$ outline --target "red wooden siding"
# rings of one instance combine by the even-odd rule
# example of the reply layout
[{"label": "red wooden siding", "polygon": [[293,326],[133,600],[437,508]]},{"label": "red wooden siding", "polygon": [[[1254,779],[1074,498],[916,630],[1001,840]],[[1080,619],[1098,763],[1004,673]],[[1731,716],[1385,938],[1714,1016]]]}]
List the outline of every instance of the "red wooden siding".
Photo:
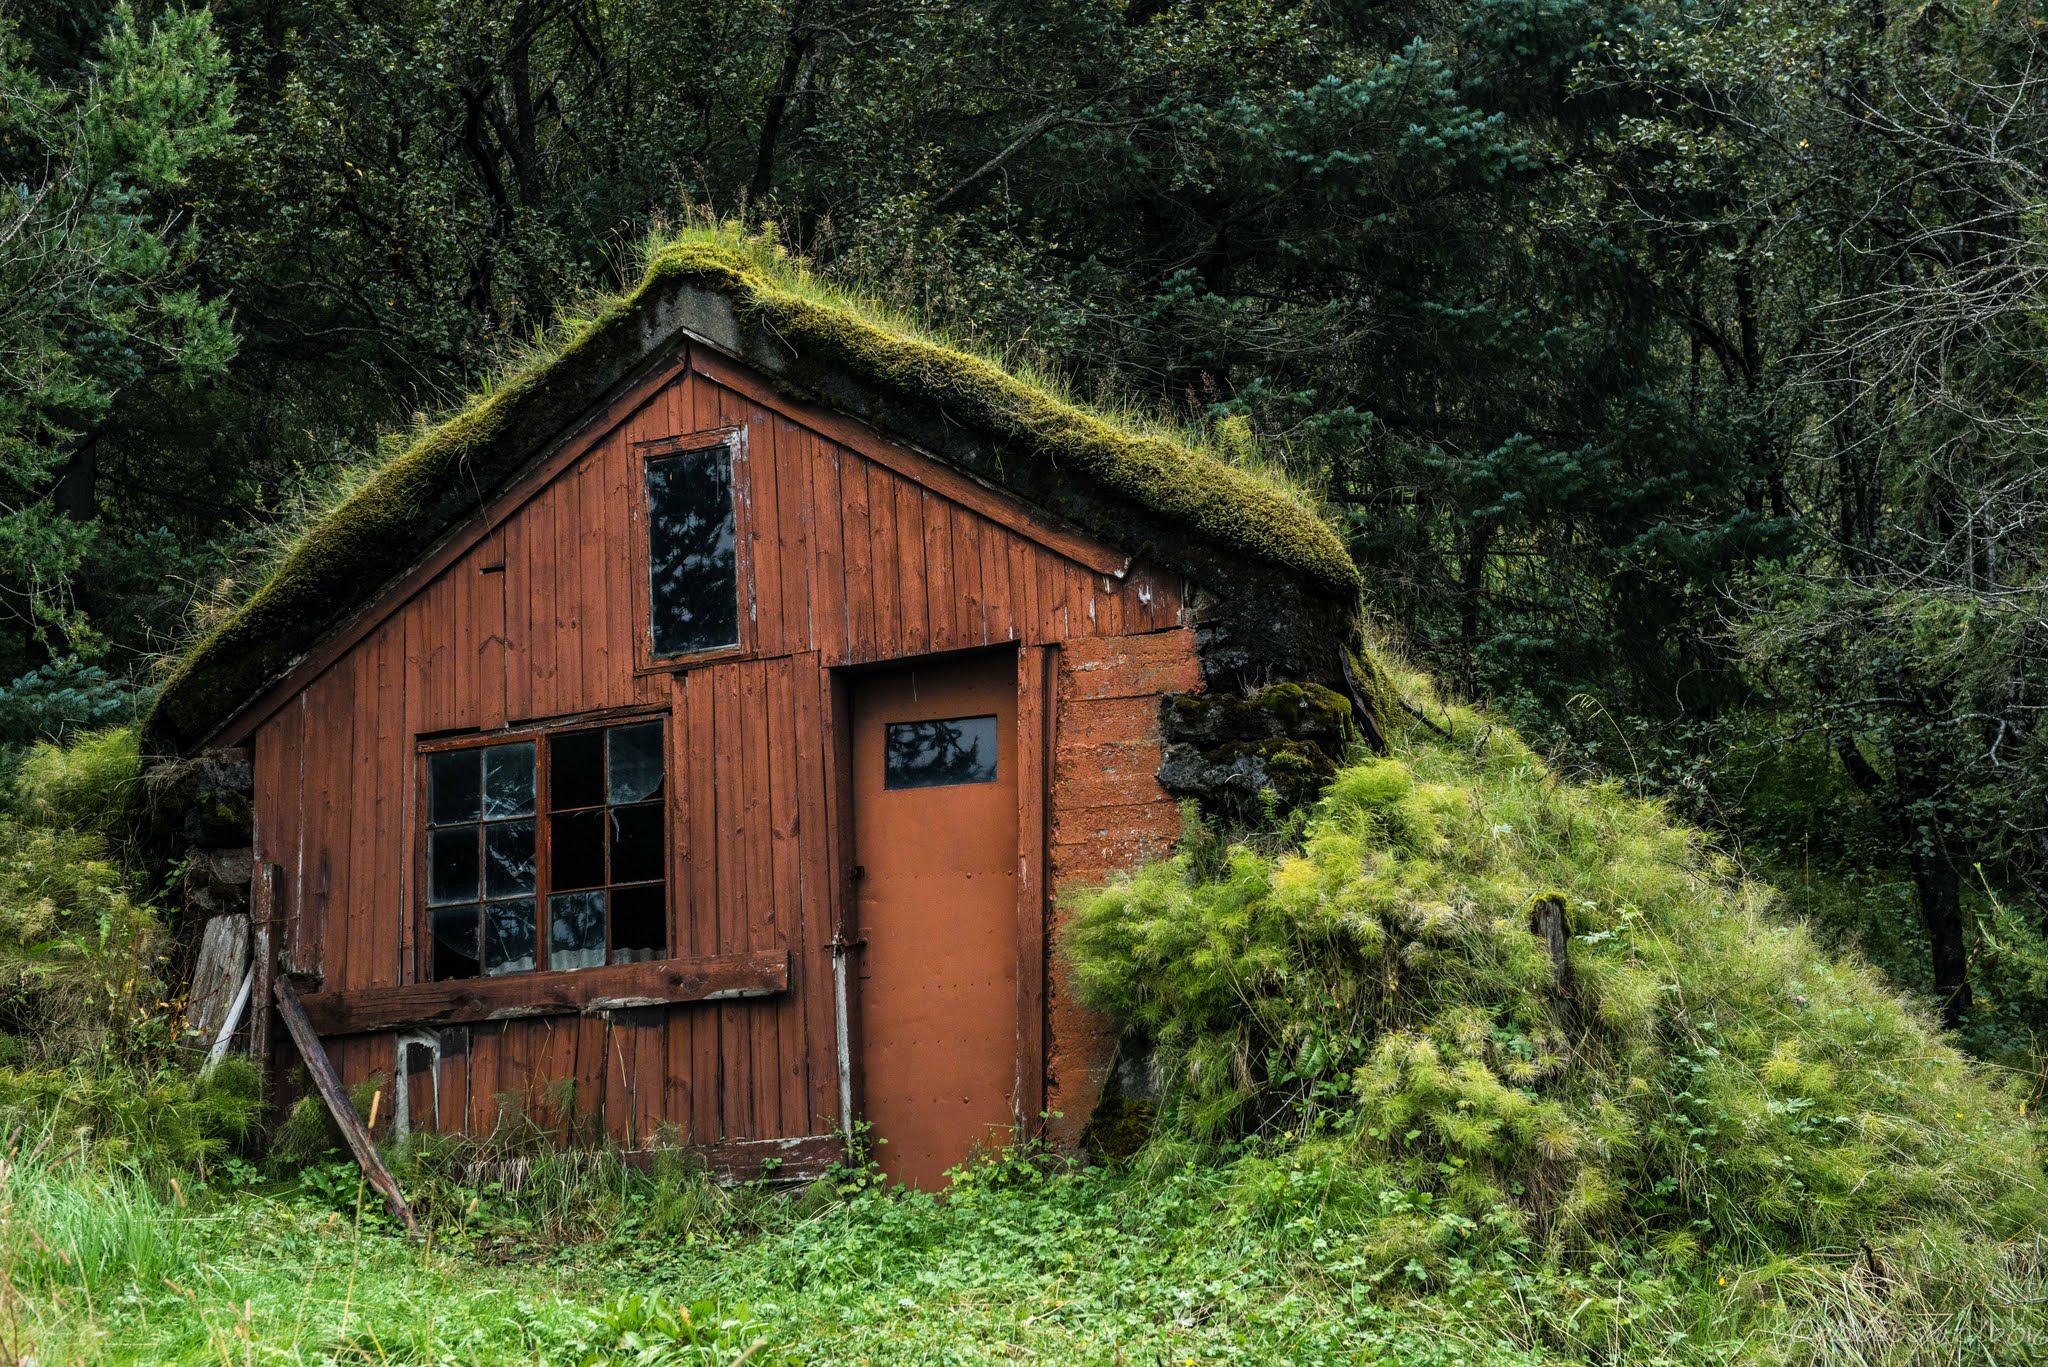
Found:
[{"label": "red wooden siding", "polygon": [[[1050,797],[1046,830],[1053,888],[1163,853],[1176,832],[1176,808],[1157,786],[1159,696],[1200,686],[1179,582],[1134,565],[1118,580],[1070,557],[1079,539],[1060,529],[1026,536],[999,496],[911,478],[922,459],[681,369],[547,479],[490,509],[483,532],[381,606],[374,620],[254,729],[258,855],[283,866],[285,942],[296,968],[320,975],[322,992],[396,986],[410,979],[419,937],[418,740],[628,708],[660,708],[668,718],[671,951],[679,956],[786,951],[791,989],[775,996],[502,1021],[441,1029],[439,1063],[405,1082],[413,1124],[474,1130],[527,1121],[644,1147],[665,1128],[689,1143],[825,1133],[840,1122],[830,946],[845,871],[832,668],[1011,641],[1050,649]],[[735,471],[741,605],[739,651],[680,667],[644,668],[640,443],[724,430],[741,432]],[[1047,1007],[1053,1042],[1047,1105],[1083,1111],[1099,1079],[1098,1038],[1054,987]],[[398,1037],[386,1032],[331,1041],[345,1080],[395,1074]]]}]

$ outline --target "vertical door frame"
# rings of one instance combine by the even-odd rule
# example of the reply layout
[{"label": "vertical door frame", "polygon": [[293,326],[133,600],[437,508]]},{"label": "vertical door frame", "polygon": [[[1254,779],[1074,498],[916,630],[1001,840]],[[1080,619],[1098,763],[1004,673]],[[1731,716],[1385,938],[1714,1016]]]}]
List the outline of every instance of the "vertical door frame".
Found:
[{"label": "vertical door frame", "polygon": [[1018,765],[1017,881],[1018,945],[1016,1027],[1016,1090],[1017,1132],[1020,1143],[1040,1136],[1044,1126],[1047,1016],[1046,1005],[1047,936],[1051,905],[1049,885],[1053,746],[1056,711],[1056,646],[1020,644],[1017,651],[1016,746]]},{"label": "vertical door frame", "polygon": [[866,1111],[860,1022],[861,1000],[858,988],[858,958],[866,939],[859,923],[855,828],[858,815],[853,797],[853,682],[847,669],[827,669],[828,784],[836,817],[827,821],[833,841],[831,886],[834,935],[828,946],[830,971],[829,989],[833,993],[835,1030],[834,1047],[842,1127],[849,1143],[854,1140],[853,1127]]}]

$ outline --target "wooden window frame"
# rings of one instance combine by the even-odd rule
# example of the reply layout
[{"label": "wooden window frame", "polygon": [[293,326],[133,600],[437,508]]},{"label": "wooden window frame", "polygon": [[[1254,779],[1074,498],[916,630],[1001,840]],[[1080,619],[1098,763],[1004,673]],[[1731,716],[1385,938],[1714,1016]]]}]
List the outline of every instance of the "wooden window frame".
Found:
[{"label": "wooden window frame", "polygon": [[[751,469],[746,426],[733,425],[684,434],[636,441],[629,446],[635,487],[629,500],[630,551],[634,623],[634,672],[636,676],[672,673],[751,655],[755,644],[754,572],[748,515],[751,509]],[[735,548],[736,643],[672,656],[657,656],[653,653],[650,572],[651,552],[647,476],[650,461],[724,449],[730,464]]]},{"label": "wooden window frame", "polygon": [[[636,962],[664,963],[673,960],[677,943],[676,884],[674,876],[675,780],[671,770],[672,715],[668,706],[616,709],[521,725],[490,732],[472,732],[417,741],[414,748],[416,829],[412,844],[418,886],[413,908],[417,923],[410,973],[412,984],[514,983],[596,972],[628,966],[610,964],[611,912],[606,902],[606,963],[571,969],[555,969],[549,962],[552,839],[549,826],[547,741],[552,737],[586,731],[600,732],[648,721],[661,722],[663,836],[664,944],[653,959]],[[529,740],[535,743],[535,968],[498,975],[479,973],[475,979],[435,980],[432,976],[433,945],[428,860],[430,833],[430,757],[437,754],[482,749]],[[562,811],[608,810],[612,803],[595,808],[566,808]],[[598,888],[568,891],[612,891],[609,881]],[[619,886],[642,887],[653,885],[645,881]],[[609,877],[609,849],[604,856]],[[477,905],[483,905],[481,882]]]}]

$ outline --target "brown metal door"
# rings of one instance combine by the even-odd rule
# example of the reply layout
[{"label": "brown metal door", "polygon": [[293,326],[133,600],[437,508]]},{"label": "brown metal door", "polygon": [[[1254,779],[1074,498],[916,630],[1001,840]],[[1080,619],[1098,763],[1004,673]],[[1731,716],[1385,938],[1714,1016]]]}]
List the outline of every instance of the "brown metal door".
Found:
[{"label": "brown metal door", "polygon": [[863,1111],[881,1145],[876,1156],[890,1177],[928,1190],[942,1185],[944,1172],[974,1151],[1007,1145],[1015,1135],[1018,820],[1015,656],[1007,652],[922,664],[859,678],[853,692],[853,804],[860,934],[866,939],[859,978]]}]

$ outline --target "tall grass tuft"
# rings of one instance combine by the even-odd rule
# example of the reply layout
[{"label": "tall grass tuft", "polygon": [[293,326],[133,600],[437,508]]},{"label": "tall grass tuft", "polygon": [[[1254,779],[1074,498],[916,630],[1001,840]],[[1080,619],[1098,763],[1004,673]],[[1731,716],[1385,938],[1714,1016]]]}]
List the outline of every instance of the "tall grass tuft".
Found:
[{"label": "tall grass tuft", "polygon": [[14,1289],[25,1296],[47,1295],[64,1288],[90,1289],[133,1282],[152,1284],[187,1268],[185,1223],[178,1218],[173,1203],[132,1172],[79,1163],[68,1147],[68,1137],[48,1128],[29,1142],[19,1129],[7,1138],[10,1151],[0,1158],[0,1260]]}]

